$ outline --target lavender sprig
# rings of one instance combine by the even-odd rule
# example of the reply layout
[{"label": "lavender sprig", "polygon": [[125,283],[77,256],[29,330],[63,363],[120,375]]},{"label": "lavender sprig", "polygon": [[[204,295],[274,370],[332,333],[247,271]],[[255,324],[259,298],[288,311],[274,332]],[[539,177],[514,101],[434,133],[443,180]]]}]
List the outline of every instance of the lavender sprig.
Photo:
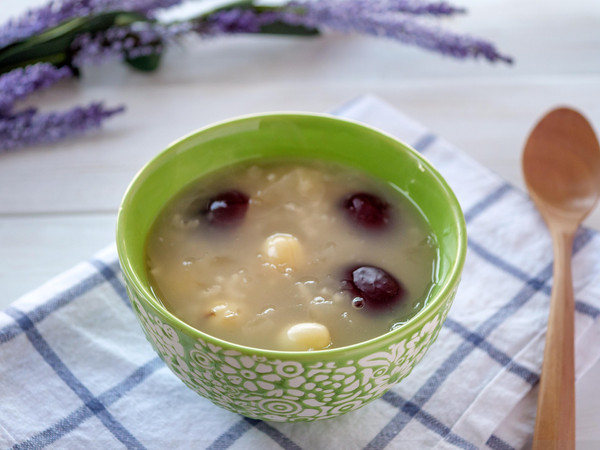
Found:
[{"label": "lavender sprig", "polygon": [[12,116],[0,117],[0,152],[8,151],[35,144],[49,144],[66,138],[80,135],[92,129],[99,128],[104,120],[123,111],[124,107],[109,109],[105,108],[102,103],[93,103],[85,107],[76,107],[64,112],[41,113],[34,109],[28,109]]},{"label": "lavender sprig", "polygon": [[4,26],[0,27],[0,48],[27,38],[56,26],[70,19],[89,16],[102,12],[115,11],[131,11],[139,13],[151,19],[155,10],[166,8],[179,4],[183,0],[63,0],[61,1],[51,1],[44,6],[29,10],[19,18],[7,22]]},{"label": "lavender sprig", "polygon": [[463,13],[464,9],[454,7],[442,2],[431,3],[412,0],[385,0],[376,2],[371,0],[345,0],[301,1],[295,0],[285,4],[282,8],[267,10],[247,8],[235,8],[214,13],[195,28],[198,33],[208,35],[224,33],[257,32],[263,26],[277,22],[281,22],[292,25],[346,33],[357,33],[389,38],[457,58],[482,57],[492,62],[500,61],[511,63],[512,59],[499,53],[493,44],[483,40],[450,32],[419,22],[415,16],[428,15],[433,16]]},{"label": "lavender sprig", "polygon": [[48,63],[40,63],[22,68],[18,68],[0,76],[0,151],[12,150],[24,146],[40,143],[51,143],[67,137],[79,135],[90,129],[99,127],[103,120],[119,112],[124,111],[123,107],[107,109],[100,103],[93,103],[86,107],[77,107],[65,112],[40,113],[34,108],[29,108],[18,112],[14,111],[16,102],[24,99],[32,93],[47,88],[62,79],[70,77],[74,74],[69,67],[64,66],[59,69]]},{"label": "lavender sprig", "polygon": [[287,23],[331,30],[346,33],[357,33],[390,38],[409,44],[417,45],[423,48],[458,58],[477,57],[483,57],[491,62],[500,61],[511,63],[512,59],[499,53],[492,44],[483,40],[442,30],[438,28],[424,25],[409,15],[385,13],[381,10],[374,13],[365,10],[364,0],[335,0],[333,1],[291,1],[281,14],[281,20]]},{"label": "lavender sprig", "polygon": [[[431,2],[433,3],[410,0],[393,0],[387,3],[395,3],[396,5],[394,9],[399,12],[417,15],[445,16],[449,16],[457,14],[462,14],[466,13],[466,8],[456,7],[445,2]],[[367,5],[371,2],[365,1]]]},{"label": "lavender sprig", "polygon": [[[331,10],[335,10],[342,14],[347,13],[355,14],[401,13],[416,15],[447,16],[466,13],[466,9],[454,6],[443,1],[439,2],[432,2],[420,0],[381,0],[377,1],[369,0],[329,0],[322,1],[320,6],[324,6]],[[305,7],[313,8],[318,5],[310,5],[317,2],[309,0],[299,0],[288,3],[288,8],[293,8],[297,5],[301,10]]]},{"label": "lavender sprig", "polygon": [[47,88],[54,84],[60,80],[72,76],[71,70],[67,67],[58,68],[48,63],[40,63],[22,68],[18,68],[0,76],[0,117],[9,114],[12,109],[15,102],[24,99],[30,94],[36,91]]},{"label": "lavender sprig", "polygon": [[158,23],[139,22],[129,26],[113,27],[103,32],[82,34],[75,39],[70,47],[73,54],[71,64],[76,67],[94,64],[100,64],[112,59],[133,59],[154,54],[160,54],[168,43],[174,42],[176,38],[190,32],[193,28],[193,24],[189,22],[176,23],[169,25],[165,25]]},{"label": "lavender sprig", "polygon": [[196,25],[194,31],[204,37],[210,37],[224,34],[247,33],[258,33],[263,26],[271,24],[281,20],[281,14],[279,10],[274,9],[233,8],[215,12],[211,14],[201,21],[196,21]]}]

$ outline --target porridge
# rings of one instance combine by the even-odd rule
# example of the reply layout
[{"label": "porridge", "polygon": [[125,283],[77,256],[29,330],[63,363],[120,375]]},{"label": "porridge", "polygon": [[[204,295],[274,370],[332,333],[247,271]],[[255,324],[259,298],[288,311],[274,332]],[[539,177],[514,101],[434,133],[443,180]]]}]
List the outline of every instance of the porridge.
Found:
[{"label": "porridge", "polygon": [[326,162],[260,160],[234,166],[202,177],[170,201],[155,221],[146,244],[147,268],[153,292],[168,310],[193,327],[215,337],[238,344],[265,349],[297,351],[342,347],[377,337],[404,323],[424,306],[436,281],[438,250],[434,236],[417,207],[399,190],[356,169]]}]

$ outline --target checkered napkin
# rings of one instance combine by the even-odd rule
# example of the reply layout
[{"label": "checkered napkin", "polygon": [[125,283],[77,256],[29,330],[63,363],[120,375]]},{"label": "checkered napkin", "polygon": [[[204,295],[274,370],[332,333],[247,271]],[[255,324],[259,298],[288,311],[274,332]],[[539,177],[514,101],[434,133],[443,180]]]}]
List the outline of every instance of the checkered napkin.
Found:
[{"label": "checkered napkin", "polygon": [[[380,399],[356,411],[328,421],[288,424],[260,422],[223,410],[189,390],[162,363],[146,341],[130,307],[113,246],[15,302],[0,315],[0,448],[134,448],[291,449],[372,448],[521,448],[531,437],[535,412],[535,388],[539,380],[552,274],[551,244],[543,222],[524,193],[516,189],[410,119],[376,98],[362,97],[335,111],[338,115],[365,122],[393,134],[423,153],[442,173],[456,193],[465,212],[469,238],[468,255],[458,295],[437,341],[411,375]],[[576,301],[577,372],[580,377],[600,356],[600,234],[584,229],[575,238],[573,263]]]}]

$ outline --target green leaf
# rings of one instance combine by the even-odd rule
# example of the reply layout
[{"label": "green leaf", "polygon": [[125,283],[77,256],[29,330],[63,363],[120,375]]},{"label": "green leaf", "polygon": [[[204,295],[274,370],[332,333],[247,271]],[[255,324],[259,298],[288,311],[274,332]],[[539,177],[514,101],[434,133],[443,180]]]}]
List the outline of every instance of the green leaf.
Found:
[{"label": "green leaf", "polygon": [[146,72],[150,72],[156,70],[159,66],[162,54],[158,53],[153,54],[130,59],[126,59],[126,63],[135,69]]},{"label": "green leaf", "polygon": [[265,6],[267,7],[258,6],[254,5],[254,0],[232,0],[227,3],[223,4],[219,7],[206,12],[197,17],[200,18],[204,18],[218,12],[225,11],[238,8],[243,9],[252,9],[256,10],[263,9],[270,9],[273,7]]},{"label": "green leaf", "polygon": [[261,34],[291,35],[300,36],[315,36],[320,34],[319,30],[315,28],[311,28],[298,25],[292,25],[282,22],[274,22],[274,23],[262,26],[259,32]]}]

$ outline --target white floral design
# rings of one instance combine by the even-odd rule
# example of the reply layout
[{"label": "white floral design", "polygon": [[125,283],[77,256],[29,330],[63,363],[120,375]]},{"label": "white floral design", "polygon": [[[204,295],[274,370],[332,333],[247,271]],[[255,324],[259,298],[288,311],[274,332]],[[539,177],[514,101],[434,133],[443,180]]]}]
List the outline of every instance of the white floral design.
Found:
[{"label": "white floral design", "polygon": [[336,361],[302,363],[298,361],[273,359],[226,349],[200,339],[193,340],[188,336],[180,337],[176,330],[145,309],[142,302],[129,290],[134,309],[148,339],[169,368],[190,388],[223,408],[254,418],[278,422],[309,421],[331,418],[356,409],[379,397],[407,375],[422,358],[439,333],[454,296],[453,292],[442,310],[408,338],[388,345],[385,349],[357,359],[343,359]]}]

